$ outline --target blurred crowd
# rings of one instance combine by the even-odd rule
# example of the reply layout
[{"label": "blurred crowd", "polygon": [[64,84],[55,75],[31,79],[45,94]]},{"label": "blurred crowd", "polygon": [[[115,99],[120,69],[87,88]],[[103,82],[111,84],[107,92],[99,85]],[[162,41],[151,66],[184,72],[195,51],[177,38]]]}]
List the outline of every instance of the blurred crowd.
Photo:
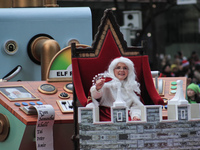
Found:
[{"label": "blurred crowd", "polygon": [[160,77],[187,77],[187,87],[186,98],[189,102],[190,103],[200,103],[200,61],[199,57],[196,51],[191,52],[191,54],[188,58],[184,56],[182,52],[180,51],[179,50],[175,56],[174,55],[174,60],[172,63],[170,57],[168,56],[163,57],[162,61],[161,62],[162,67],[160,71]]},{"label": "blurred crowd", "polygon": [[194,50],[188,58],[184,56],[183,55],[181,51],[178,51],[176,55],[174,56],[174,60],[172,63],[170,58],[169,60],[169,57],[164,57],[164,58],[161,63],[162,67],[162,68],[160,71],[160,77],[187,77],[188,79],[188,84],[193,83],[200,85],[200,60],[198,54]]}]

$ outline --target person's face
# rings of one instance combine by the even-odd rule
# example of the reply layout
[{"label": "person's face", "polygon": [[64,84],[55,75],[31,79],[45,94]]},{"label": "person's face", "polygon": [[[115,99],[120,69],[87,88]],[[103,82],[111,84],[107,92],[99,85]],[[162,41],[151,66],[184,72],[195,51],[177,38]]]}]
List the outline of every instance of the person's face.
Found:
[{"label": "person's face", "polygon": [[191,89],[187,89],[187,93],[188,97],[194,97],[195,96],[195,92]]},{"label": "person's face", "polygon": [[128,66],[127,68],[126,64],[119,62],[114,69],[114,73],[115,77],[119,79],[120,80],[125,80],[127,78],[128,74]]},{"label": "person's face", "polygon": [[22,94],[20,92],[16,90],[17,91],[13,91],[13,94],[18,95]]},{"label": "person's face", "polygon": [[165,70],[163,71],[167,72],[170,72],[171,70],[169,66],[166,66]]}]

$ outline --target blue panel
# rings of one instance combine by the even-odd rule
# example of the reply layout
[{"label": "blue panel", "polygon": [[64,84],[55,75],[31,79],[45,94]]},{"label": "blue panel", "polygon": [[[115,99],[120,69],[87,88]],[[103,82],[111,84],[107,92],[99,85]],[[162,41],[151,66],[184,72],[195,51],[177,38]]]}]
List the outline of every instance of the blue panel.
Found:
[{"label": "blue panel", "polygon": [[[91,12],[88,7],[72,7],[68,8],[64,7],[57,7],[55,8],[1,8],[0,11],[0,78],[2,78],[14,68],[18,65],[22,65],[22,69],[18,75],[14,77],[11,81],[21,80],[24,81],[37,81],[41,80],[41,66],[34,63],[29,57],[27,51],[27,46],[30,39],[36,35],[41,34],[46,34],[50,36],[59,43],[62,50],[67,44],[71,39],[77,39],[81,44],[92,45],[92,25]],[[18,51],[13,55],[8,55],[4,50],[4,43],[11,39],[16,41],[18,45]]]}]

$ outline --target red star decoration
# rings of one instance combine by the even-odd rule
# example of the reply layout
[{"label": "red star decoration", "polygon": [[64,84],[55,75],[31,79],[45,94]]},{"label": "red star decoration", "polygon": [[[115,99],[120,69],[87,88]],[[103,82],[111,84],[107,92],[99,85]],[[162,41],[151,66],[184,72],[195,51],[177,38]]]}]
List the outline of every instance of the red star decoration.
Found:
[{"label": "red star decoration", "polygon": [[74,43],[72,46],[72,52],[73,56],[72,61],[73,80],[76,93],[79,100],[84,107],[87,103],[87,98],[89,90],[92,84],[92,80],[94,76],[107,70],[108,66],[113,59],[117,57],[124,56],[132,60],[134,64],[136,72],[137,79],[141,86],[141,96],[145,104],[163,104],[163,101],[158,94],[154,86],[152,78],[148,60],[148,56],[142,55],[145,47],[127,47],[126,40],[125,42],[122,33],[121,33],[111,10],[106,10],[100,24],[99,29],[91,48],[76,48]]}]

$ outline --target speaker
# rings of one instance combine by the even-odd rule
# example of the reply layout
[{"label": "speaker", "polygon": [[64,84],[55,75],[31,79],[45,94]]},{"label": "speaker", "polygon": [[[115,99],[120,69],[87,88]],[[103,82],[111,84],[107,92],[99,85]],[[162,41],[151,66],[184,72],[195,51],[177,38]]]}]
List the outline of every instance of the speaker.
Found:
[{"label": "speaker", "polygon": [[124,17],[124,26],[126,26],[130,28],[132,30],[141,30],[142,28],[142,15],[141,11],[123,11]]}]

